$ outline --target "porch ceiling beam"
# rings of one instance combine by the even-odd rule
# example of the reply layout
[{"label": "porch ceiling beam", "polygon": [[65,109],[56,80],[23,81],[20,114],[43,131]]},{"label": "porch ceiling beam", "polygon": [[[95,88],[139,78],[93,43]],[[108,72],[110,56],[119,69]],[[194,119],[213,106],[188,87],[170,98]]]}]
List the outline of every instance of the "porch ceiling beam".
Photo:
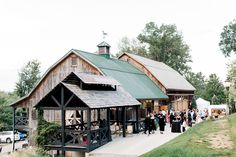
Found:
[{"label": "porch ceiling beam", "polygon": [[66,107],[66,110],[88,110],[88,107]]},{"label": "porch ceiling beam", "polygon": [[51,95],[51,97],[58,106],[60,107],[61,105],[53,95]]},{"label": "porch ceiling beam", "polygon": [[[88,110],[88,107],[66,107],[65,110]],[[40,107],[40,109],[45,110],[61,110],[61,107]]]},{"label": "porch ceiling beam", "polygon": [[61,110],[61,108],[59,107],[40,107],[40,109],[45,110]]}]

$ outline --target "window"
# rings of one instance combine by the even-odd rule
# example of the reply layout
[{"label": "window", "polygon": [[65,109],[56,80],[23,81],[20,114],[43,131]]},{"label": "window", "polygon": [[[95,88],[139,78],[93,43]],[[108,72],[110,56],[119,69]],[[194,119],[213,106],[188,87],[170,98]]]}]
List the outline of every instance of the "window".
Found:
[{"label": "window", "polygon": [[76,57],[72,57],[71,60],[71,65],[73,66],[77,66],[77,58]]}]

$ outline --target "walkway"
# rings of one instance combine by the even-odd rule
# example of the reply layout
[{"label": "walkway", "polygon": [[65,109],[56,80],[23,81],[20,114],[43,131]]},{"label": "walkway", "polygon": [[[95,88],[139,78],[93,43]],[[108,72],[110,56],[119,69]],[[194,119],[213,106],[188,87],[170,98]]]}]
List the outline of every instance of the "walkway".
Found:
[{"label": "walkway", "polygon": [[[12,146],[13,146],[11,142],[11,144],[3,143],[0,145],[1,148],[2,146],[2,150],[0,154],[0,157],[4,157],[7,155],[5,154],[10,154],[12,151]],[[27,144],[27,142],[25,141],[17,141],[15,144],[15,148],[16,150],[21,149],[23,144]]]},{"label": "walkway", "polygon": [[141,133],[137,135],[138,134],[129,135],[125,138],[123,138],[118,136],[114,136],[111,138],[113,138],[112,142],[109,143],[93,151],[88,154],[86,154],[86,157],[136,157],[141,155],[173,139],[181,134],[182,133],[171,133],[171,129],[167,123],[166,130],[163,135],[158,131],[155,132],[155,134],[150,134],[149,136],[145,134]]}]

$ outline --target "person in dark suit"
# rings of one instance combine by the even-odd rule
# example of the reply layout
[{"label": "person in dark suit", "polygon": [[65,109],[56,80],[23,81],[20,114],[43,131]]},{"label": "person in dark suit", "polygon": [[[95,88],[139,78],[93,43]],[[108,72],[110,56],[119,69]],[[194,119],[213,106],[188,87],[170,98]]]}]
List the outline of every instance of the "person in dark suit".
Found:
[{"label": "person in dark suit", "polygon": [[151,119],[149,114],[148,114],[145,119],[145,129],[144,133],[146,134],[147,129],[148,131],[148,136],[151,132]]}]

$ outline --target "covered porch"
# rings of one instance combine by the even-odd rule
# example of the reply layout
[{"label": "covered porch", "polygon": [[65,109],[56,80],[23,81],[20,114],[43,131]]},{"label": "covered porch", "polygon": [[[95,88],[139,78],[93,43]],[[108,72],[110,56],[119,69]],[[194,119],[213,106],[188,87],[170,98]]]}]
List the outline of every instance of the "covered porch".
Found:
[{"label": "covered porch", "polygon": [[[139,131],[139,117],[138,112],[140,103],[128,93],[123,88],[119,86],[118,82],[111,78],[107,77],[88,74],[75,73],[71,73],[64,81],[59,84],[42,99],[36,106],[37,110],[46,120],[52,110],[58,118],[57,123],[60,127],[52,133],[54,134],[47,139],[47,143],[43,146],[49,150],[57,150],[57,155],[65,155],[67,151],[89,152],[107,143],[112,140],[111,131],[111,126],[119,124],[124,138],[126,135],[126,130],[128,121],[126,120],[127,114],[126,112],[127,108],[134,108],[137,112],[135,123],[136,131]],[[121,117],[111,121],[111,114],[114,109],[117,111],[121,111]],[[71,115],[69,119],[67,115]]]}]

